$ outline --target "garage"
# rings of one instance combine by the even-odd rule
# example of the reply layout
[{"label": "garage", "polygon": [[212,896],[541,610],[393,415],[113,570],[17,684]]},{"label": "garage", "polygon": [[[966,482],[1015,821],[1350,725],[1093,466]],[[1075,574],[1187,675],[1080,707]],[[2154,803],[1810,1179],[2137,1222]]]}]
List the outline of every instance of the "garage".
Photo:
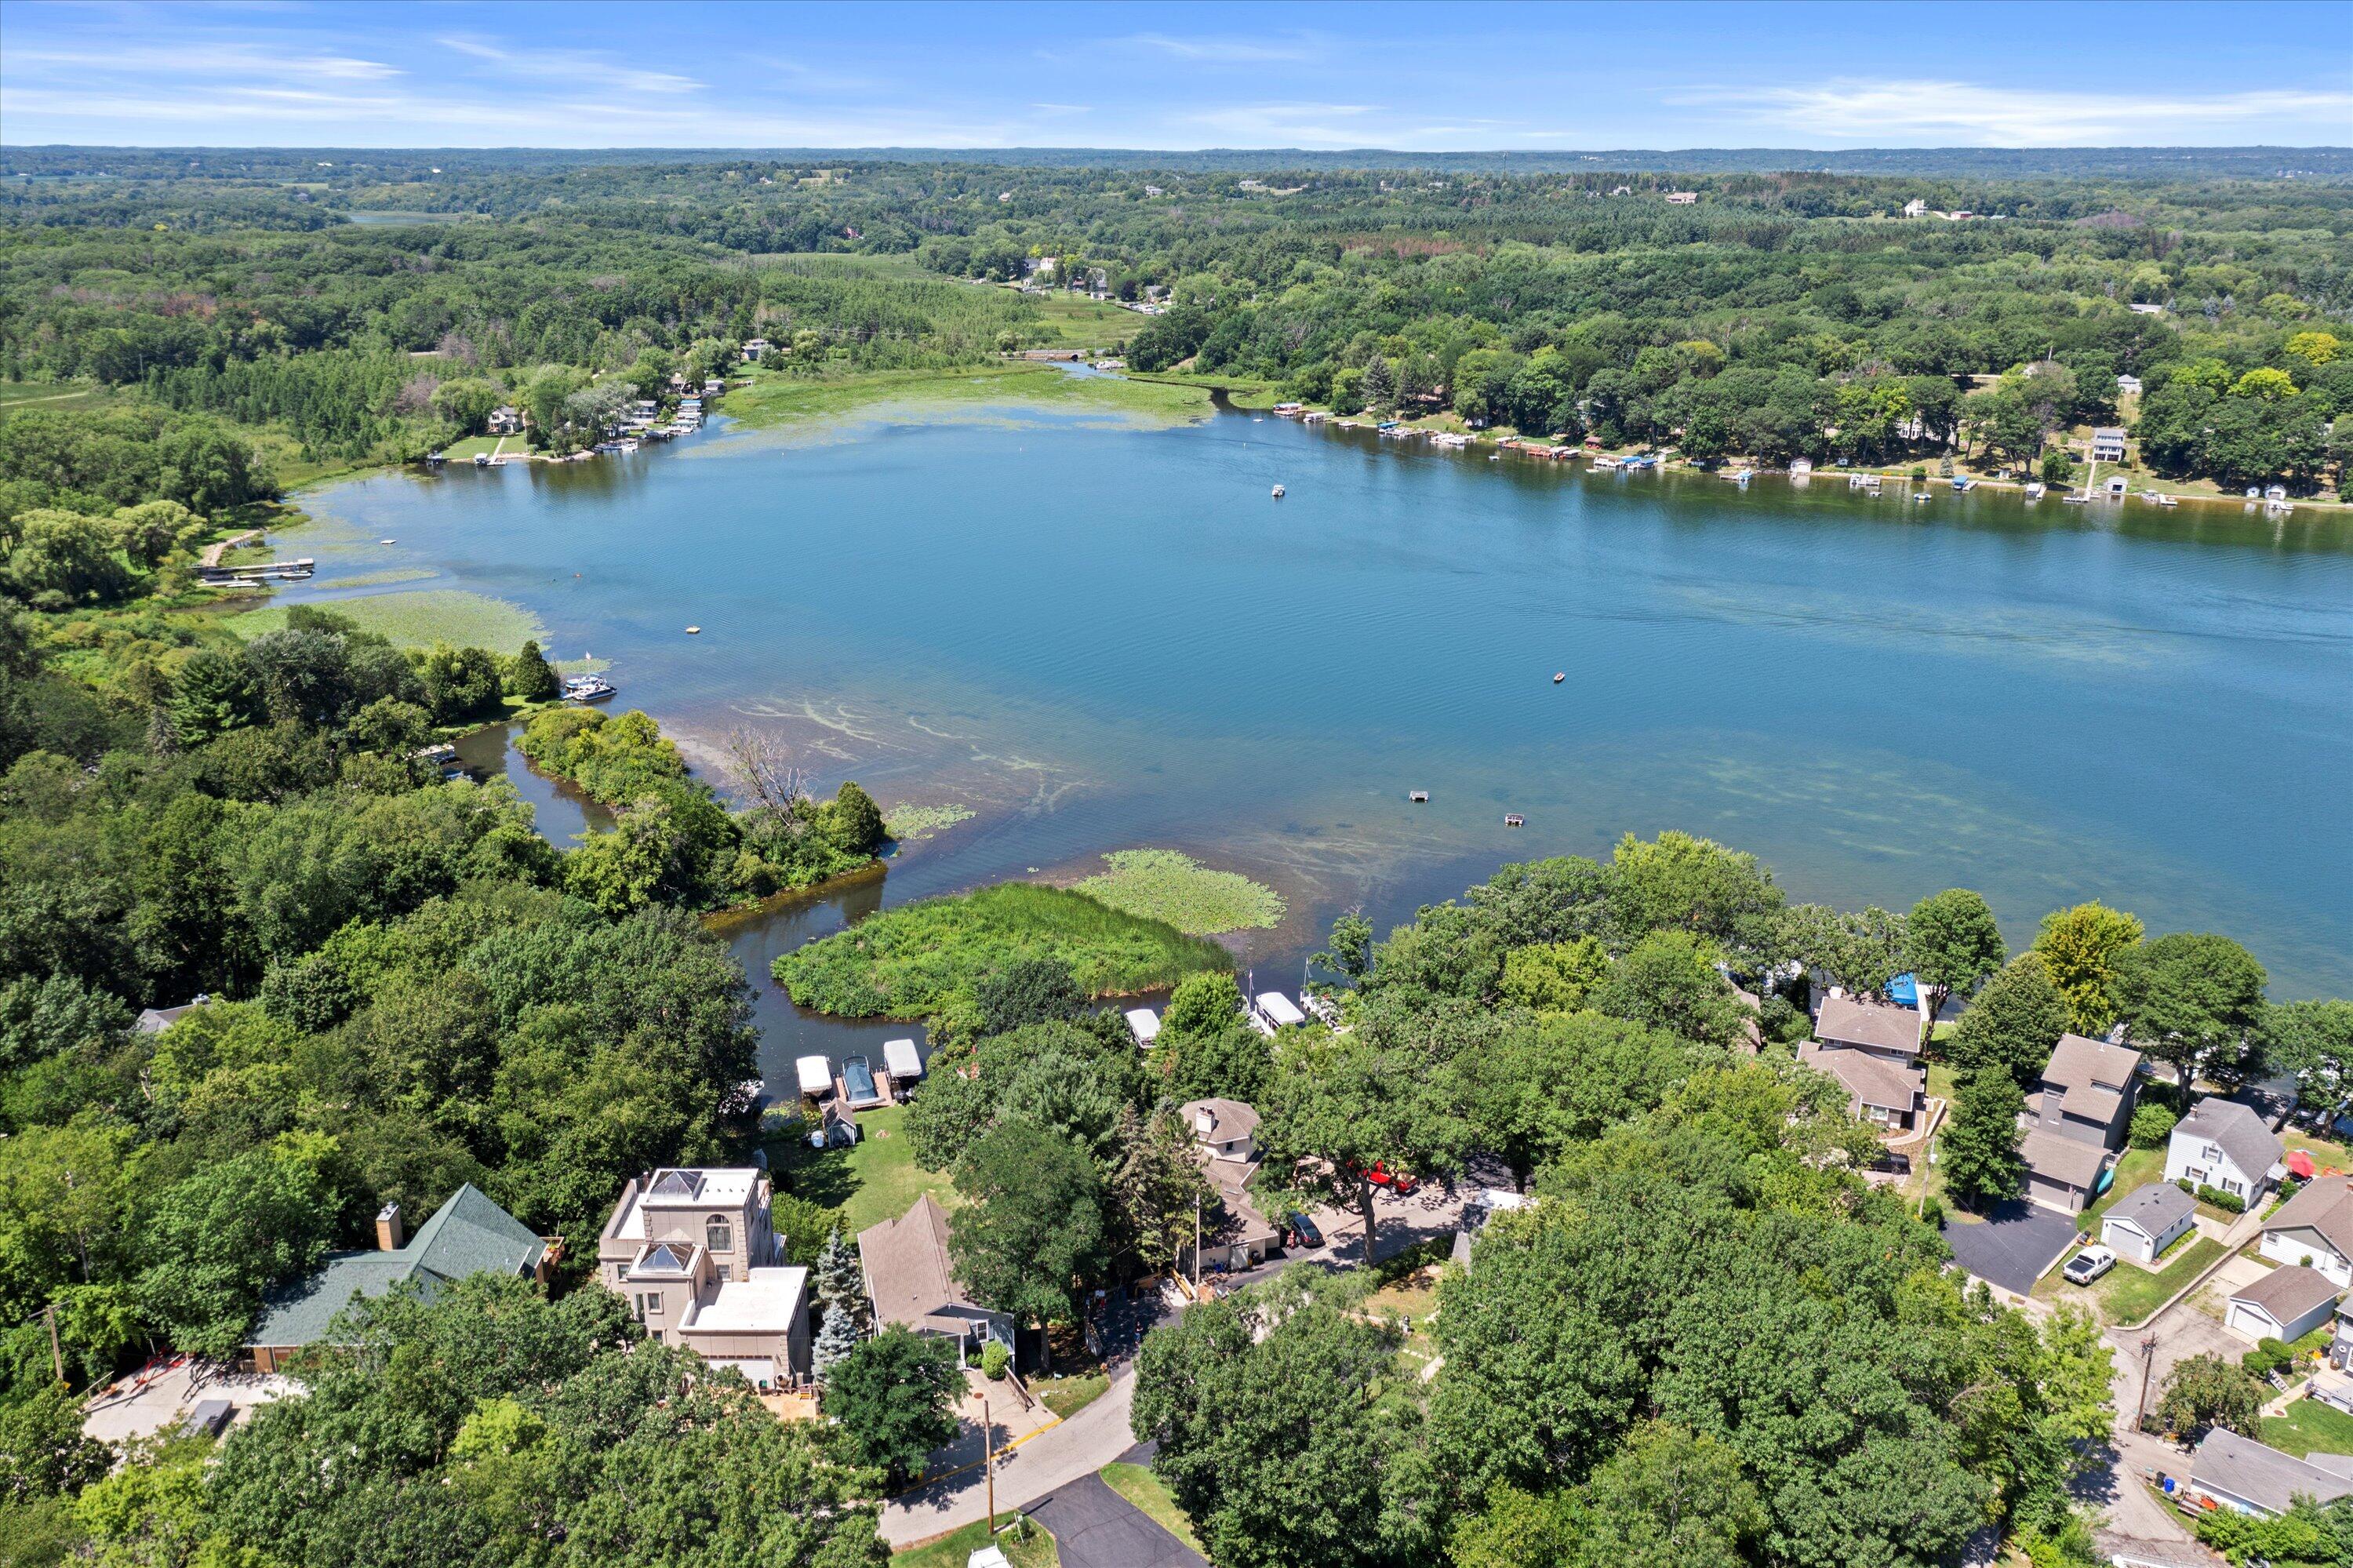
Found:
[{"label": "garage", "polygon": [[2333,1283],[2316,1270],[2299,1265],[2271,1270],[2265,1277],[2227,1298],[2225,1326],[2249,1340],[2274,1339],[2291,1342],[2326,1323],[2334,1312],[2337,1292]]},{"label": "garage", "polygon": [[2170,1182],[2157,1181],[2138,1188],[2116,1202],[2102,1220],[2101,1242],[2122,1256],[2145,1265],[2153,1264],[2168,1247],[2195,1226],[2196,1208],[2193,1198]]}]

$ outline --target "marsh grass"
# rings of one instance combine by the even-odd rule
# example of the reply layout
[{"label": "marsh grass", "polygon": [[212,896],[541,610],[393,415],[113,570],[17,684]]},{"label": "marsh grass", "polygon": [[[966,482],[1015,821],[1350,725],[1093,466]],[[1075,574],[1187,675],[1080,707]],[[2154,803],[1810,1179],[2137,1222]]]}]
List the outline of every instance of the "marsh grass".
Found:
[{"label": "marsh grass", "polygon": [[1286,908],[1282,897],[1273,889],[1238,874],[1206,867],[1177,851],[1147,848],[1110,853],[1103,857],[1111,869],[1076,884],[1076,890],[1125,913],[1166,922],[1184,933],[1198,936],[1245,928],[1270,928],[1279,924]]},{"label": "marsh grass", "polygon": [[892,809],[886,814],[885,832],[892,840],[902,842],[915,842],[974,818],[976,813],[958,802],[934,805],[902,805]]},{"label": "marsh grass", "polygon": [[721,408],[738,428],[757,429],[845,416],[885,406],[913,420],[929,408],[944,411],[994,403],[1036,406],[1074,412],[1097,411],[1173,421],[1207,416],[1211,403],[1206,388],[1149,383],[1119,376],[1071,375],[1050,365],[1015,363],[942,370],[896,371],[818,378],[766,374],[728,392]]},{"label": "marsh grass", "polygon": [[[437,642],[484,648],[507,656],[517,652],[525,640],[546,640],[547,632],[534,616],[522,607],[488,596],[459,589],[428,589],[311,601],[315,607],[346,617],[364,630],[378,634],[403,647],[430,647]],[[274,604],[229,617],[226,625],[240,637],[250,639],[286,626],[287,606]]]},{"label": "marsh grass", "polygon": [[1126,994],[1174,984],[1191,973],[1231,969],[1231,956],[1215,942],[1183,933],[1168,923],[1117,910],[1083,893],[1023,883],[1009,883],[880,912],[846,931],[815,941],[774,961],[773,975],[797,1003],[837,1015],[913,1019],[969,1005],[974,985],[984,976],[1021,959],[1051,956],[1068,963],[1081,988],[1092,996]]}]

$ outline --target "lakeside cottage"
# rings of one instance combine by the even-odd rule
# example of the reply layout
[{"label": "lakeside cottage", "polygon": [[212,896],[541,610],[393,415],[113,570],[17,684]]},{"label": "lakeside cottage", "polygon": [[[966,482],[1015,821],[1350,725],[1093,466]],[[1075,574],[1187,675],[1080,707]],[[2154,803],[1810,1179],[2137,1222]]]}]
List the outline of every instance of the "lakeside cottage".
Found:
[{"label": "lakeside cottage", "polygon": [[[1277,1230],[1255,1204],[1247,1185],[1261,1165],[1254,1135],[1261,1118],[1253,1107],[1240,1101],[1214,1097],[1191,1101],[1180,1107],[1179,1115],[1194,1137],[1204,1172],[1218,1198],[1218,1212],[1205,1216],[1198,1268],[1241,1269],[1262,1262],[1278,1243]],[[1190,1273],[1198,1266],[1188,1245],[1180,1252],[1179,1267]]]},{"label": "lakeside cottage", "polygon": [[2091,438],[2090,455],[2095,461],[2123,461],[2126,455],[2126,432],[2121,428],[2096,428]]},{"label": "lakeside cottage", "polygon": [[949,1254],[950,1222],[934,1196],[926,1191],[902,1218],[881,1222],[859,1234],[857,1240],[865,1287],[878,1325],[901,1325],[919,1334],[952,1340],[957,1346],[960,1365],[976,1365],[981,1350],[991,1340],[1005,1345],[1008,1353],[1015,1350],[1015,1326],[1010,1316],[977,1305],[954,1278]]},{"label": "lakeside cottage", "polygon": [[598,1240],[598,1280],[623,1298],[652,1340],[692,1348],[715,1365],[733,1367],[760,1388],[787,1386],[810,1371],[807,1268],[781,1266],[782,1245],[771,1227],[771,1185],[766,1172],[756,1168],[663,1168],[628,1183]]},{"label": "lakeside cottage", "polygon": [[325,1338],[332,1319],[356,1298],[381,1298],[397,1286],[410,1286],[427,1300],[452,1281],[484,1273],[546,1279],[551,1247],[470,1183],[461,1185],[410,1238],[405,1238],[400,1205],[388,1202],[376,1215],[376,1250],[332,1254],[318,1272],[271,1293],[245,1348],[253,1372],[278,1372],[297,1351]]},{"label": "lakeside cottage", "polygon": [[2242,1199],[2252,1207],[2278,1175],[2284,1149],[2280,1140],[2251,1107],[2227,1099],[2210,1097],[2201,1101],[2175,1127],[2169,1138],[2164,1176],[2167,1181],[2188,1181],[2193,1187],[2203,1186]]},{"label": "lakeside cottage", "polygon": [[2269,1215],[2263,1224],[2259,1251],[2264,1258],[2284,1266],[2308,1266],[2339,1290],[2353,1288],[2353,1177],[2323,1175],[2316,1177]]}]

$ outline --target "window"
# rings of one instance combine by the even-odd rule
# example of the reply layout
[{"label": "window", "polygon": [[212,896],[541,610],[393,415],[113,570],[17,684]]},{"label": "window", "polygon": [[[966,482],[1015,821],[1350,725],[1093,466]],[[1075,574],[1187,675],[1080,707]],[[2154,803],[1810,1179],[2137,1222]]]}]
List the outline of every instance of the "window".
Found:
[{"label": "window", "polygon": [[2218,1146],[2211,1144],[2205,1146],[2200,1157],[2210,1164],[2219,1161],[2222,1156],[2222,1152]]},{"label": "window", "polygon": [[642,1320],[663,1315],[663,1298],[659,1292],[638,1293],[636,1299],[638,1318]]},{"label": "window", "polygon": [[732,1253],[733,1249],[733,1226],[726,1217],[714,1215],[708,1220],[706,1225],[706,1245],[713,1255]]}]

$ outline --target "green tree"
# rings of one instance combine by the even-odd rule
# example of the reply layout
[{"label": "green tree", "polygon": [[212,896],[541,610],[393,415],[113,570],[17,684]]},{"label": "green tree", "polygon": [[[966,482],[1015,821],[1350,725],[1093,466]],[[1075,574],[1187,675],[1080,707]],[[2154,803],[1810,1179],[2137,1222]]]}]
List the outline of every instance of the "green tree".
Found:
[{"label": "green tree", "polygon": [[1968,994],[2002,967],[2008,952],[1989,904],[1973,890],[1956,888],[1928,895],[1915,905],[1906,920],[1906,958],[1922,994],[1925,1015],[1935,1020],[1950,996]]},{"label": "green tree", "polygon": [[108,1445],[85,1435],[79,1399],[63,1383],[55,1383],[0,1406],[0,1501],[20,1505],[46,1498],[71,1496],[107,1473],[115,1456]]},{"label": "green tree", "polygon": [[1995,973],[1963,1013],[1947,1045],[1947,1054],[1958,1070],[1967,1073],[1995,1070],[2021,1086],[2038,1082],[2070,1020],[2067,1003],[2039,953],[2030,950]]},{"label": "green tree", "polygon": [[1510,949],[1504,957],[1501,988],[1504,999],[1535,1011],[1568,1012],[1577,1011],[1609,972],[1609,956],[1596,937],[1582,936],[1566,942],[1540,944]]},{"label": "green tree", "polygon": [[2296,1074],[2312,1097],[2330,1106],[2338,1102],[2353,1067],[2353,1001],[2329,1000],[2272,1004],[2264,1009],[2259,1033],[2262,1063],[2265,1072]]},{"label": "green tree", "polygon": [[1377,1042],[1370,1030],[1324,1039],[1307,1036],[1289,1044],[1278,1057],[1264,1094],[1259,1139],[1271,1167],[1301,1169],[1311,1189],[1359,1213],[1368,1255],[1374,1250],[1377,1223],[1368,1173],[1377,1163],[1421,1176],[1453,1165],[1461,1128],[1438,1100],[1426,1063],[1407,1048]]},{"label": "green tree", "polygon": [[1577,1563],[1597,1568],[1736,1568],[1754,1560],[1752,1547],[1765,1532],[1768,1521],[1756,1485],[1746,1474],[1739,1452],[1710,1436],[1660,1424],[1647,1424],[1631,1431],[1623,1447],[1598,1469],[1584,1489],[1587,1499]]},{"label": "green tree", "polygon": [[314,1269],[323,1255],[342,1203],[313,1159],[294,1153],[256,1150],[188,1177],[162,1194],[147,1229],[146,1254],[153,1260],[139,1275],[139,1288],[150,1309],[180,1349],[224,1360],[235,1357],[268,1286]]},{"label": "green tree", "polygon": [[1200,1304],[1147,1337],[1138,1356],[1132,1421],[1136,1436],[1159,1443],[1154,1467],[1192,1523],[1210,1560],[1225,1568],[1367,1568],[1426,1562],[1438,1503],[1413,1457],[1417,1414],[1411,1401],[1386,1398],[1401,1338],[1393,1322],[1361,1321],[1293,1272],[1227,1298]]},{"label": "green tree", "polygon": [[834,835],[844,850],[854,854],[871,856],[877,852],[887,837],[883,815],[872,799],[855,781],[844,781],[839,788],[833,803],[832,821]]},{"label": "green tree", "polygon": [[1662,928],[1638,941],[1591,995],[1591,1005],[1598,1011],[1707,1045],[1730,1048],[1743,1038],[1749,1013],[1715,966],[1709,944],[1689,931]]},{"label": "green tree", "polygon": [[2212,1426],[2223,1427],[2245,1436],[2259,1436],[2261,1410],[2268,1395],[2268,1389],[2234,1362],[2211,1354],[2199,1354],[2179,1361],[2168,1375],[2152,1414],[2168,1428],[2192,1439]]},{"label": "green tree", "polygon": [[2185,1079],[2200,1066],[2236,1067],[2263,1019],[2267,976],[2263,967],[2239,942],[2213,934],[2179,933],[2165,935],[2131,950],[2117,963],[2121,1010],[2134,1040],[2153,1054],[2183,1068]]},{"label": "green tree", "polygon": [[1150,1270],[1172,1267],[1191,1234],[1199,1206],[1215,1199],[1201,1169],[1195,1139],[1174,1113],[1143,1118],[1126,1106],[1115,1139],[1120,1159],[1108,1181],[1108,1197],[1124,1250],[1130,1250]]},{"label": "green tree", "polygon": [[1363,980],[1370,969],[1374,932],[1372,925],[1360,912],[1351,911],[1335,917],[1332,927],[1328,948],[1314,955],[1312,962],[1355,983]]},{"label": "green tree", "polygon": [[529,639],[507,666],[501,682],[504,694],[527,702],[543,702],[552,700],[558,694],[560,684],[556,673],[544,658],[537,641]]},{"label": "green tree", "polygon": [[1068,1319],[1075,1293],[1100,1277],[1109,1262],[1102,1187],[1096,1166],[1070,1138],[1025,1118],[998,1124],[967,1148],[955,1181],[972,1206],[961,1212],[949,1241],[955,1276],[982,1303],[1019,1318],[1050,1322]]},{"label": "green tree", "polygon": [[860,1344],[830,1370],[822,1398],[823,1413],[847,1432],[864,1463],[881,1470],[891,1486],[901,1486],[923,1473],[928,1456],[955,1438],[959,1426],[954,1408],[965,1391],[965,1381],[952,1341],[916,1334],[895,1323]]},{"label": "green tree", "polygon": [[1087,1001],[1068,962],[1058,957],[1048,955],[1016,959],[982,977],[974,989],[980,1032],[986,1034],[1000,1033],[1029,1024],[1071,1020],[1083,1012]]},{"label": "green tree", "polygon": [[1737,956],[1756,953],[1767,945],[1783,896],[1755,856],[1672,830],[1648,843],[1628,835],[1618,845],[1607,870],[1607,896],[1610,920],[1629,944],[1655,930],[1677,929],[1707,938]]},{"label": "green tree", "polygon": [[2138,918],[2092,901],[2045,916],[2031,950],[2042,958],[2051,979],[2066,999],[2071,1031],[2094,1038],[2103,1038],[2119,1015],[2118,961],[2124,952],[2140,941],[2145,929]]},{"label": "green tree", "polygon": [[448,725],[497,713],[502,691],[502,678],[498,657],[480,648],[453,649],[447,644],[438,644],[419,661],[418,670],[427,707],[438,724]]},{"label": "green tree", "polygon": [[1951,1118],[1940,1140],[1940,1154],[1948,1190],[1975,1208],[2013,1197],[2024,1178],[2026,1166],[2018,1150],[2022,1135],[2017,1122],[2024,1105],[2022,1090],[2007,1074],[1994,1069],[1972,1072],[1958,1087]]}]

